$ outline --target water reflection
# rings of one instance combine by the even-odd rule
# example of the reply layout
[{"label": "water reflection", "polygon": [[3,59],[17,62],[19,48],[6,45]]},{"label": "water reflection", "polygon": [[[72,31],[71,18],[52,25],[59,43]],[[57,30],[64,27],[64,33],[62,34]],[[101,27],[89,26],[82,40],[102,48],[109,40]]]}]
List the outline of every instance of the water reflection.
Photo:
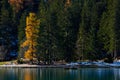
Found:
[{"label": "water reflection", "polygon": [[83,68],[76,70],[66,70],[57,68],[51,69],[53,68],[30,68],[32,69],[28,68],[0,68],[0,80],[120,80],[120,69],[116,68]]},{"label": "water reflection", "polygon": [[26,69],[25,72],[24,76],[24,80],[32,80],[32,78],[30,70]]},{"label": "water reflection", "polygon": [[114,78],[115,76],[114,80],[118,80],[119,79],[120,80],[120,69],[114,69]]}]

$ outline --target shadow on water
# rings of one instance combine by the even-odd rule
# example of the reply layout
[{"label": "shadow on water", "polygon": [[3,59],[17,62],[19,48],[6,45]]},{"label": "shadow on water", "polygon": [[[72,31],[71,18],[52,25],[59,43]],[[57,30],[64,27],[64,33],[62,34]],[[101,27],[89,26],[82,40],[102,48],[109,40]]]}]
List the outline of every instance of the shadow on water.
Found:
[{"label": "shadow on water", "polygon": [[60,68],[0,68],[0,80],[120,80],[120,69],[116,68],[83,68],[75,70],[67,70]]}]

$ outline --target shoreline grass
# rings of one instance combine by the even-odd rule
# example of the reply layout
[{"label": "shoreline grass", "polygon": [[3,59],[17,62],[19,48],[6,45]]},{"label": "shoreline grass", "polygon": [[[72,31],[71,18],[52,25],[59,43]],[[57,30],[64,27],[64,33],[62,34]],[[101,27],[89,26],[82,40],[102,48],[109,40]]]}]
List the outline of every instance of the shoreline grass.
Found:
[{"label": "shoreline grass", "polygon": [[12,60],[10,61],[0,61],[0,65],[11,64],[12,63],[16,63],[17,60]]}]

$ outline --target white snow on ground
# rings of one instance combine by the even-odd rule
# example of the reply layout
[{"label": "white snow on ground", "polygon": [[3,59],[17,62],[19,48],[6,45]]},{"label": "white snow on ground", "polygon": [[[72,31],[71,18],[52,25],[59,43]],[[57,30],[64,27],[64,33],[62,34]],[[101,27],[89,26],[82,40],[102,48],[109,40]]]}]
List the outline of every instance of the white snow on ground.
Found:
[{"label": "white snow on ground", "polygon": [[120,67],[120,60],[116,60],[111,64],[109,65],[115,67]]},{"label": "white snow on ground", "polygon": [[80,65],[85,65],[85,66],[89,65],[93,66],[91,65],[95,65],[99,67],[120,67],[120,60],[117,60],[112,63],[106,63],[103,61],[95,61],[91,62],[87,61],[81,62],[72,62],[65,65],[71,66]]},{"label": "white snow on ground", "polygon": [[76,62],[72,62],[65,65],[70,66],[80,65]]}]

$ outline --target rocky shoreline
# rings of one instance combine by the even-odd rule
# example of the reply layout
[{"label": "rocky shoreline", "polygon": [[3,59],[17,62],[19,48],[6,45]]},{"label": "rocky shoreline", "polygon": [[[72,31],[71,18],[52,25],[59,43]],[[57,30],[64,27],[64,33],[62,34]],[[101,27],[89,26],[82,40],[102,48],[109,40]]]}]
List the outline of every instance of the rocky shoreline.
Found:
[{"label": "rocky shoreline", "polygon": [[16,64],[18,65],[14,64],[9,64],[11,65],[0,65],[0,68],[63,68],[68,69],[72,68],[70,69],[75,68],[120,68],[120,66],[106,65],[93,65],[95,64],[87,65],[36,65],[22,64]]}]

